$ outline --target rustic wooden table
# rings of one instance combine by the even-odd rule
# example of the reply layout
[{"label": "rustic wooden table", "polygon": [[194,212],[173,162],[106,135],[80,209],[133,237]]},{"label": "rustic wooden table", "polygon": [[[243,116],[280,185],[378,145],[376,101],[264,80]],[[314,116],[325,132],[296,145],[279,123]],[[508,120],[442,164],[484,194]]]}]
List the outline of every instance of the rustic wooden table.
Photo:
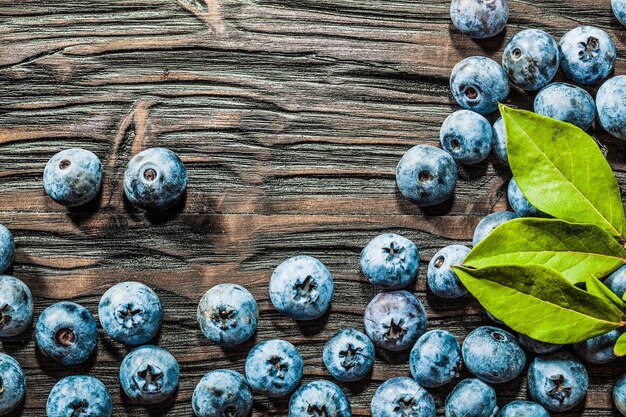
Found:
[{"label": "rustic wooden table", "polygon": [[[492,157],[485,163],[460,169],[460,181],[454,198],[440,207],[423,211],[400,196],[394,185],[394,169],[403,152],[417,143],[437,143],[440,124],[456,107],[447,88],[450,69],[462,58],[476,54],[500,58],[505,41],[516,31],[530,27],[543,28],[557,37],[579,24],[592,24],[608,30],[620,52],[616,73],[626,74],[626,32],[611,14],[609,0],[511,1],[511,17],[505,34],[477,43],[455,31],[449,20],[449,1],[388,0],[2,0],[0,12],[0,221],[14,231],[18,253],[11,273],[26,281],[36,296],[36,314],[58,299],[74,299],[95,312],[100,295],[114,283],[132,279],[156,287],[167,314],[157,343],[173,352],[183,368],[180,390],[172,401],[148,409],[122,402],[117,377],[119,363],[128,350],[101,333],[99,355],[84,367],[62,368],[36,354],[32,329],[16,339],[0,341],[1,351],[15,356],[25,368],[29,386],[25,402],[13,416],[43,416],[47,395],[54,383],[64,375],[88,373],[104,380],[115,400],[115,416],[191,416],[190,398],[196,382],[209,370],[228,367],[242,372],[245,356],[254,343],[280,336],[298,345],[306,362],[305,380],[330,377],[321,362],[322,345],[334,332],[346,327],[362,328],[363,309],[376,292],[359,273],[358,252],[373,236],[388,230],[413,238],[423,252],[419,278],[412,288],[428,309],[431,329],[442,326],[462,339],[470,329],[487,322],[480,306],[469,297],[456,301],[440,301],[425,290],[425,270],[430,257],[445,244],[470,242],[473,229],[484,214],[507,208],[505,185],[511,174]],[[126,163],[138,150],[161,145],[177,151],[189,169],[190,181],[185,203],[161,216],[148,217],[125,203],[121,183]],[[331,269],[337,285],[331,312],[318,322],[299,324],[276,313],[268,299],[268,279],[274,267],[285,258],[302,253],[318,257]],[[239,348],[223,350],[206,342],[194,319],[197,302],[209,287],[226,281],[248,286],[260,303],[261,319],[257,337]],[[102,159],[105,171],[102,194],[89,206],[69,211],[47,199],[42,188],[42,172],[47,159],[57,151],[74,146],[90,149]],[[377,386],[388,377],[408,375],[407,354],[380,354],[370,381],[343,385],[356,415],[370,416],[369,401]],[[610,397],[611,384],[625,371],[624,360],[589,369],[593,383],[585,404],[566,416],[616,416]],[[626,149],[596,128],[592,131],[606,147],[622,188],[626,185]],[[254,416],[286,415],[286,401],[255,400]],[[523,379],[497,388],[500,405],[527,395]],[[530,109],[532,97],[513,89],[510,102]],[[450,387],[433,391],[440,407]]]}]

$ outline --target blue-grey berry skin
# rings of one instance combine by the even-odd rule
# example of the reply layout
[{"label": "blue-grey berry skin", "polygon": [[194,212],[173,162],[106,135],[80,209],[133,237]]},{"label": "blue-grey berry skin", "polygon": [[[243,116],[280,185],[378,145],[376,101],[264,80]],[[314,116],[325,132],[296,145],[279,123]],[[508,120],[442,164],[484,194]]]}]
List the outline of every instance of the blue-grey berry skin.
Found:
[{"label": "blue-grey berry skin", "polygon": [[626,0],[612,0],[611,3],[613,12],[615,16],[619,21],[622,25],[626,26]]},{"label": "blue-grey berry skin", "polygon": [[445,404],[445,417],[495,417],[498,412],[496,394],[493,388],[478,379],[470,378],[462,381],[453,389],[446,399]]},{"label": "blue-grey berry skin", "polygon": [[540,211],[532,205],[530,203],[526,198],[516,182],[514,178],[512,178],[509,183],[507,190],[507,195],[509,203],[515,212],[517,214],[521,217],[543,217],[546,215]]},{"label": "blue-grey berry skin", "polygon": [[615,271],[605,279],[604,283],[611,291],[621,298],[623,297],[626,291],[626,264]]},{"label": "blue-grey berry skin", "polygon": [[497,227],[511,220],[519,218],[518,214],[508,211],[502,211],[489,214],[482,219],[477,226],[474,232],[473,239],[473,245],[475,246],[484,239]]},{"label": "blue-grey berry skin", "polygon": [[214,370],[204,375],[194,390],[192,397],[192,407],[196,416],[201,417],[248,417],[252,409],[253,403],[253,397],[244,377],[237,372],[229,370]]},{"label": "blue-grey berry skin", "polygon": [[54,304],[45,309],[37,320],[35,331],[37,346],[42,353],[49,358],[63,365],[75,365],[85,362],[95,353],[97,346],[97,324],[91,313],[81,305],[72,302],[63,301]]},{"label": "blue-grey berry skin", "polygon": [[250,339],[256,331],[259,314],[257,302],[249,291],[240,285],[232,284],[220,284],[207,291],[200,301],[197,311],[197,318],[203,334],[212,342],[220,346],[227,347],[238,345]]},{"label": "blue-grey berry skin", "polygon": [[503,53],[502,64],[504,69],[513,83],[526,91],[537,91],[552,81],[558,70],[560,61],[558,45],[551,35],[544,31],[535,29],[527,29],[516,34],[508,42]]},{"label": "blue-grey berry skin", "polygon": [[490,326],[482,326],[472,331],[463,342],[462,351],[463,360],[468,370],[485,382],[497,384],[510,381],[522,374],[526,361],[526,354],[513,334],[499,328]]},{"label": "blue-grey berry skin", "polygon": [[450,80],[450,87],[453,95],[459,105],[465,109],[474,111],[481,114],[488,114],[498,109],[498,103],[503,103],[508,96],[510,90],[508,77],[501,65],[489,58],[480,56],[474,56],[465,59],[460,62],[453,68]]},{"label": "blue-grey berry skin", "polygon": [[360,263],[362,272],[367,278],[371,284],[378,286],[384,289],[398,289],[403,288],[413,282],[416,277],[420,261],[419,251],[416,245],[408,239],[400,235],[392,233],[387,233],[378,236],[371,240],[363,249],[360,256]]},{"label": "blue-grey berry skin", "polygon": [[534,111],[538,114],[572,124],[586,130],[590,128],[595,117],[595,104],[593,98],[588,92],[581,88],[567,83],[552,83],[547,86],[538,93],[534,101]]},{"label": "blue-grey berry skin", "polygon": [[0,274],[6,271],[14,260],[15,250],[15,245],[12,233],[3,225],[0,225]]},{"label": "blue-grey berry skin", "polygon": [[616,383],[613,389],[612,394],[614,402],[617,408],[622,415],[626,416],[626,375],[623,375]]},{"label": "blue-grey berry skin", "polygon": [[598,118],[603,128],[613,136],[626,141],[626,100],[623,98],[626,97],[626,75],[620,75],[607,80],[599,89],[596,96],[596,101],[598,114]]},{"label": "blue-grey berry skin", "polygon": [[572,409],[583,400],[588,390],[589,380],[585,366],[571,354],[563,349],[549,355],[535,357],[528,369],[528,391],[531,398],[549,411],[561,412]]},{"label": "blue-grey berry skin", "polygon": [[428,287],[434,294],[440,297],[449,299],[462,297],[468,293],[467,289],[463,285],[454,271],[451,267],[461,265],[467,255],[471,251],[468,247],[461,245],[451,245],[442,249],[434,255],[428,265],[427,278]]},{"label": "blue-grey berry skin", "polygon": [[396,185],[404,197],[423,207],[431,206],[442,203],[451,197],[457,182],[457,169],[455,161],[450,154],[443,150],[429,145],[417,145],[406,152],[398,163],[396,170]]},{"label": "blue-grey berry skin", "polygon": [[281,263],[274,271],[270,279],[269,292],[271,302],[278,311],[296,320],[304,321],[317,319],[327,312],[331,304],[334,288],[334,283],[330,272],[322,262],[311,256],[300,255],[288,259]]},{"label": "blue-grey berry skin", "polygon": [[343,382],[350,382],[362,379],[370,373],[374,364],[375,356],[375,348],[372,342],[367,335],[354,329],[346,329],[338,332],[327,341],[323,349],[323,361],[330,374],[336,379]]},{"label": "blue-grey berry skin", "polygon": [[413,377],[420,385],[429,388],[440,387],[450,382],[458,376],[462,361],[461,351],[461,347],[454,335],[447,331],[443,330],[433,330],[426,333],[419,338],[411,351],[410,358],[410,370]]},{"label": "blue-grey berry skin", "polygon": [[96,196],[100,189],[102,181],[102,165],[97,156],[90,151],[78,148],[72,148],[60,152],[54,155],[47,163],[44,170],[43,180],[46,193],[56,202],[68,207],[75,207],[89,202]]},{"label": "blue-grey berry skin", "polygon": [[49,394],[46,406],[46,413],[48,417],[108,417],[112,415],[112,401],[107,387],[97,378],[90,376],[69,376],[62,379],[56,383]]},{"label": "blue-grey berry skin", "polygon": [[306,384],[296,390],[290,399],[288,417],[352,417],[350,404],[345,395],[337,385],[329,381],[321,380],[317,380]]},{"label": "blue-grey berry skin", "polygon": [[130,202],[136,206],[149,212],[157,212],[162,211],[176,204],[182,197],[186,189],[188,180],[187,170],[178,156],[173,151],[163,148],[150,148],[135,155],[129,162],[124,175],[124,188],[126,196]]},{"label": "blue-grey berry skin", "polygon": [[156,336],[161,326],[163,311],[159,298],[155,292],[144,284],[136,282],[124,282],[115,285],[105,292],[100,301],[98,309],[99,320],[104,330],[112,339],[127,345],[140,345],[146,343]]},{"label": "blue-grey berry skin", "polygon": [[163,402],[174,394],[178,388],[180,371],[178,363],[172,354],[165,349],[152,345],[144,345],[131,351],[122,361],[119,374],[121,387],[128,398],[135,402],[143,404],[153,404]]},{"label": "blue-grey berry skin", "polygon": [[16,336],[26,330],[31,324],[33,316],[33,298],[30,290],[27,285],[17,278],[7,275],[0,275],[0,338]]},{"label": "blue-grey berry skin", "polygon": [[616,59],[616,48],[614,43],[608,34],[601,29],[591,26],[579,26],[566,33],[561,39],[559,43],[559,47],[561,59],[561,68],[566,77],[577,83],[585,85],[593,85],[607,78],[613,70]]},{"label": "blue-grey berry skin", "polygon": [[367,334],[376,346],[391,351],[400,351],[410,348],[425,331],[427,323],[427,314],[421,302],[412,293],[402,290],[380,293],[373,298],[366,308],[364,316],[365,330]]},{"label": "blue-grey berry skin", "polygon": [[26,380],[22,369],[20,365],[15,359],[8,355],[0,353],[0,415],[4,415],[9,413],[19,405],[24,397],[26,390]]},{"label": "blue-grey berry skin", "polygon": [[492,37],[500,33],[504,28],[508,20],[509,12],[508,0],[452,0],[450,11],[452,22],[457,29],[473,38],[479,39]]},{"label": "blue-grey berry skin", "polygon": [[573,347],[578,356],[585,362],[593,364],[605,364],[610,362],[617,358],[614,352],[615,344],[617,340],[624,332],[624,328],[620,328],[599,336],[594,337],[585,341],[573,344]]},{"label": "blue-grey berry skin", "polygon": [[275,339],[260,343],[253,348],[248,354],[245,365],[245,372],[248,383],[252,390],[269,397],[283,397],[288,395],[293,392],[303,376],[303,361],[296,347],[290,343],[283,340]]},{"label": "blue-grey berry skin", "polygon": [[507,148],[506,145],[507,141],[507,137],[503,119],[500,116],[496,121],[493,126],[493,150],[498,159],[507,166],[509,165],[508,160]]},{"label": "blue-grey berry skin", "polygon": [[540,405],[530,401],[518,400],[510,403],[503,407],[498,417],[550,417],[547,411]]},{"label": "blue-grey berry skin", "polygon": [[503,324],[503,322],[495,317],[493,314],[488,311],[485,311],[486,314],[489,319],[494,322],[498,324]]},{"label": "blue-grey berry skin", "polygon": [[492,147],[493,141],[493,131],[491,125],[487,119],[478,113],[467,110],[459,110],[448,116],[443,123],[440,130],[440,142],[442,146],[457,162],[465,164],[475,164],[481,162],[487,158]]},{"label": "blue-grey berry skin", "polygon": [[518,340],[521,345],[528,351],[532,353],[539,354],[547,354],[552,353],[560,349],[563,345],[549,343],[536,340],[520,333],[518,336]]},{"label": "blue-grey berry skin", "polygon": [[396,377],[385,381],[376,391],[371,402],[371,412],[372,416],[381,417],[402,417],[407,416],[432,417],[436,417],[436,409],[434,400],[431,394],[422,387],[413,379],[406,377]]}]

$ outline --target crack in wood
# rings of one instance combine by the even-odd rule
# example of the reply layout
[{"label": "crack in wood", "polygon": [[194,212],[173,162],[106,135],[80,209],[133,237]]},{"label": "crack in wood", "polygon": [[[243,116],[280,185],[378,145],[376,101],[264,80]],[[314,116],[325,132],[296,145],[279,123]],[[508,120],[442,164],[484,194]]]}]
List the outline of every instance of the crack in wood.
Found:
[{"label": "crack in wood", "polygon": [[220,35],[225,32],[225,25],[222,18],[221,6],[217,0],[203,0],[204,4],[204,8],[192,0],[177,0],[178,5],[184,9],[190,12],[203,21],[211,28],[214,33]]}]

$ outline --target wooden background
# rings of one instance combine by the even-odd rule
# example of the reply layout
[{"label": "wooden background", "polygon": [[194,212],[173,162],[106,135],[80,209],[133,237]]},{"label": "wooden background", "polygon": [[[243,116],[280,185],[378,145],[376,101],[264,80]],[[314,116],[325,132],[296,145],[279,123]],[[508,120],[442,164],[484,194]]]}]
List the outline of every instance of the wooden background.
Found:
[{"label": "wooden background", "polygon": [[[181,388],[174,399],[158,407],[144,408],[123,403],[116,374],[126,349],[101,333],[98,357],[84,367],[62,368],[37,355],[32,330],[15,339],[1,341],[1,351],[15,356],[25,368],[29,386],[25,403],[12,416],[43,416],[47,393],[61,376],[86,372],[104,380],[113,395],[116,416],[192,416],[190,397],[202,374],[219,367],[242,371],[246,354],[254,343],[278,336],[298,345],[305,360],[305,380],[330,377],[321,362],[322,345],[334,332],[349,326],[362,329],[362,311],[376,292],[359,273],[358,255],[362,247],[377,234],[393,230],[414,240],[421,250],[422,262],[414,291],[429,309],[429,328],[447,328],[461,339],[474,327],[487,322],[479,305],[469,297],[456,301],[439,301],[425,290],[426,263],[437,250],[451,243],[469,244],[475,224],[487,213],[508,208],[504,189],[510,173],[492,157],[485,163],[460,169],[460,179],[454,198],[442,206],[424,211],[402,198],[395,188],[394,166],[407,149],[419,143],[437,143],[440,124],[456,107],[449,93],[448,78],[451,68],[462,58],[478,54],[499,59],[506,39],[526,27],[543,28],[557,37],[579,24],[594,24],[608,31],[620,50],[616,73],[626,74],[626,33],[610,12],[610,0],[511,1],[511,19],[504,35],[477,43],[455,31],[449,20],[449,0],[0,0],[0,221],[14,232],[18,253],[11,273],[24,280],[36,295],[36,314],[58,299],[74,299],[95,313],[100,295],[114,283],[133,278],[157,288],[165,309],[165,321],[157,343],[173,352],[182,366]],[[123,199],[122,176],[128,159],[143,148],[165,145],[179,154],[190,172],[187,201],[162,216],[150,217],[134,210]],[[297,253],[319,257],[333,273],[337,288],[331,312],[318,322],[298,324],[275,312],[268,299],[268,279],[276,264]],[[221,350],[204,339],[194,319],[197,302],[209,287],[226,281],[246,285],[260,302],[261,322],[255,339],[237,349]],[[104,188],[97,201],[71,212],[47,199],[41,186],[44,163],[58,150],[77,146],[92,150],[103,160]],[[408,375],[407,354],[380,354],[370,381],[342,385],[357,416],[369,416],[369,400],[379,384],[391,376]],[[611,384],[626,370],[625,360],[601,367],[589,366],[592,384],[585,406],[563,416],[615,416],[610,397]],[[593,133],[606,147],[622,188],[626,187],[626,148],[595,128]],[[255,401],[254,416],[286,415],[286,400],[272,401],[259,397]],[[500,406],[527,395],[524,380],[497,388]],[[529,109],[532,97],[513,89],[509,102]],[[451,386],[433,392],[440,407]]]}]

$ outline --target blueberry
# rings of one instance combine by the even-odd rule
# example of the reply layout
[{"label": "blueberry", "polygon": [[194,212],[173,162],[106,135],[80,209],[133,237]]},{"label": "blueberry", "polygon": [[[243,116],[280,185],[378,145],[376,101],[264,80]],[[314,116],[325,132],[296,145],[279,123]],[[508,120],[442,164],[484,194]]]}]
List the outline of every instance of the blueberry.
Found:
[{"label": "blueberry", "polygon": [[193,392],[192,401],[193,410],[196,416],[201,417],[246,417],[250,414],[253,404],[253,397],[244,377],[237,372],[229,370],[215,370],[206,374],[200,381]]},{"label": "blueberry", "polygon": [[27,329],[31,325],[33,314],[33,299],[30,289],[20,280],[14,277],[7,275],[0,275],[0,337],[10,337],[18,335]]},{"label": "blueberry", "polygon": [[296,347],[287,341],[275,339],[260,343],[253,348],[248,354],[245,365],[245,372],[248,383],[254,391],[265,395],[269,397],[283,397],[293,392],[303,376],[303,361]]},{"label": "blueberry", "polygon": [[129,345],[138,345],[146,343],[156,336],[160,328],[163,315],[163,311],[159,298],[155,292],[145,285],[137,282],[124,282],[116,285],[107,290],[100,300],[98,311],[100,323],[107,334],[116,341]]},{"label": "blueberry", "polygon": [[15,359],[8,355],[0,353],[0,415],[8,414],[18,406],[24,397],[26,390],[26,383],[24,374],[20,365]]},{"label": "blueberry", "polygon": [[498,159],[502,162],[507,166],[509,165],[508,161],[508,157],[506,145],[507,139],[506,132],[503,119],[500,116],[496,121],[493,126],[493,150]]},{"label": "blueberry", "polygon": [[186,169],[179,157],[171,150],[163,148],[150,148],[135,155],[129,162],[124,175],[124,188],[126,196],[131,203],[138,207],[150,212],[156,212],[164,210],[174,205],[182,198],[187,186],[188,177]]},{"label": "blueberry", "polygon": [[240,285],[232,284],[220,284],[207,291],[202,298],[197,308],[197,317],[201,330],[208,339],[219,346],[227,347],[241,344],[250,339],[256,330],[259,316],[257,302],[249,291]]},{"label": "blueberry", "polygon": [[473,245],[475,246],[481,241],[487,237],[495,228],[511,220],[519,218],[518,214],[508,211],[502,211],[489,214],[482,219],[477,226],[474,232],[473,239]]},{"label": "blueberry", "polygon": [[56,383],[49,394],[46,406],[46,413],[48,417],[108,417],[112,415],[112,401],[107,387],[97,378],[90,376],[69,376],[62,379]]},{"label": "blueberry", "polygon": [[63,365],[76,365],[84,362],[93,355],[97,347],[97,324],[91,313],[81,305],[71,302],[64,301],[53,304],[42,312],[36,324],[36,340],[38,347],[43,354]]},{"label": "blueberry", "polygon": [[495,417],[498,411],[496,400],[496,394],[493,388],[478,379],[472,378],[462,380],[453,390],[446,399],[445,406],[445,417]]},{"label": "blueberry", "polygon": [[434,255],[428,265],[427,278],[428,287],[436,295],[442,298],[459,298],[469,293],[463,285],[454,271],[451,266],[457,266],[462,264],[465,258],[470,251],[468,247],[460,245],[451,245],[442,249]]},{"label": "blueberry", "polygon": [[612,273],[604,282],[607,287],[620,298],[624,297],[624,293],[626,292],[626,264],[620,268]]},{"label": "blueberry", "polygon": [[593,85],[609,76],[613,70],[616,59],[616,49],[615,45],[608,34],[604,31],[598,28],[590,26],[580,26],[566,33],[560,40],[559,45],[561,60],[561,67],[566,77],[577,83],[587,85]]},{"label": "blueberry", "polygon": [[498,109],[498,103],[504,102],[508,96],[509,92],[509,80],[503,68],[498,63],[487,57],[475,56],[464,59],[453,68],[450,80],[450,86],[453,96],[461,107],[483,114],[488,114]]},{"label": "blueberry", "polygon": [[102,168],[101,163],[97,156],[90,151],[78,148],[74,148],[61,151],[53,156],[46,164],[43,177],[45,191],[54,201],[68,207],[75,207],[86,203],[92,200],[100,190],[102,179]]},{"label": "blueberry", "polygon": [[410,348],[424,332],[427,324],[427,315],[422,303],[412,294],[404,290],[380,293],[373,298],[366,308],[364,318],[366,332],[375,345],[390,351],[400,351]]},{"label": "blueberry", "polygon": [[516,182],[514,178],[512,178],[509,183],[507,191],[508,202],[515,212],[515,213],[521,217],[542,217],[546,215],[540,211],[532,205],[530,203],[526,198]]},{"label": "blueberry", "polygon": [[323,361],[330,374],[336,379],[343,382],[348,382],[360,380],[367,376],[371,371],[374,364],[375,354],[375,348],[368,336],[354,329],[346,329],[338,332],[327,341],[323,349]]},{"label": "blueberry", "polygon": [[569,410],[579,404],[584,398],[588,389],[589,381],[587,372],[583,364],[571,354],[562,350],[549,355],[535,357],[528,370],[528,390],[532,399],[550,411],[560,412]]},{"label": "blueberry", "polygon": [[584,130],[590,129],[595,117],[595,104],[591,95],[583,89],[566,83],[552,83],[547,86],[538,93],[534,101],[534,111],[538,114],[575,125]]},{"label": "blueberry", "polygon": [[599,336],[594,337],[582,342],[573,344],[574,350],[583,361],[593,364],[604,364],[613,361],[616,357],[614,350],[615,345],[617,340],[625,330],[624,328],[620,328]]},{"label": "blueberry", "polygon": [[616,383],[613,389],[613,399],[616,407],[622,415],[626,416],[626,375],[623,375]]},{"label": "blueberry", "polygon": [[280,264],[274,271],[271,277],[269,288],[270,299],[275,308],[282,313],[287,315],[296,320],[314,320],[325,314],[329,309],[334,289],[333,279],[329,271],[323,263],[314,257],[301,255],[288,259]]},{"label": "blueberry", "polygon": [[490,383],[503,383],[513,380],[521,374],[526,362],[526,355],[514,335],[504,330],[490,326],[482,326],[472,331],[463,342],[462,351],[463,360],[468,370],[481,379]]},{"label": "blueberry", "polygon": [[547,354],[552,353],[556,351],[562,347],[562,345],[549,343],[536,340],[529,337],[520,333],[518,336],[518,340],[521,345],[527,350],[532,353],[539,354]]},{"label": "blueberry", "polygon": [[442,386],[450,382],[459,375],[459,371],[461,366],[461,348],[456,338],[450,332],[443,330],[433,330],[426,333],[419,338],[411,351],[410,358],[410,368],[413,378],[421,385],[428,388],[433,388]]},{"label": "blueberry", "polygon": [[501,411],[498,417],[550,417],[547,411],[540,405],[536,403],[528,401],[518,400],[519,401],[514,401],[505,406]]},{"label": "blueberry", "polygon": [[421,206],[431,206],[442,203],[451,197],[457,182],[457,169],[455,161],[450,154],[443,150],[429,145],[418,145],[408,150],[401,159],[396,168],[396,180],[397,186],[403,196]]},{"label": "blueberry", "polygon": [[605,82],[599,89],[597,93],[596,100],[599,120],[604,129],[616,138],[626,140],[626,100],[623,98],[626,97],[626,75],[620,75],[612,78]]},{"label": "blueberry", "polygon": [[362,251],[360,257],[360,263],[362,271],[371,284],[378,286],[384,289],[399,289],[405,287],[411,283],[416,277],[419,265],[419,251],[416,245],[406,238],[397,234],[389,233],[377,236],[368,243]]},{"label": "blueberry", "polygon": [[443,148],[452,155],[457,162],[465,164],[475,164],[481,162],[487,158],[492,147],[493,141],[493,132],[492,127],[488,120],[480,114],[467,110],[460,110],[453,113],[446,118],[440,129],[440,141]]},{"label": "blueberry", "polygon": [[506,25],[509,13],[508,0],[452,0],[450,11],[452,22],[457,29],[473,38],[479,39],[493,37],[502,31]]},{"label": "blueberry", "polygon": [[558,45],[550,35],[542,30],[528,29],[520,32],[513,36],[506,45],[503,55],[502,62],[503,67],[512,82],[524,90],[529,91],[535,91],[547,85],[555,76],[559,68],[559,52]]},{"label": "blueberry", "polygon": [[144,345],[131,351],[122,361],[119,374],[121,386],[125,394],[133,401],[144,404],[153,404],[163,402],[174,394],[178,388],[180,371],[178,363],[172,354],[163,348],[151,345]]},{"label": "blueberry", "polygon": [[622,25],[626,26],[626,0],[612,0],[611,3],[613,12],[616,17]]},{"label": "blueberry", "polygon": [[346,397],[337,385],[329,381],[321,380],[308,383],[299,388],[293,395],[289,403],[289,417],[351,417],[351,407]]},{"label": "blueberry", "polygon": [[412,416],[427,417],[436,417],[436,409],[433,397],[413,379],[406,377],[396,377],[385,381],[376,391],[371,402],[371,415],[377,417],[406,417]]},{"label": "blueberry", "polygon": [[12,233],[3,225],[0,225],[0,274],[6,271],[14,260],[15,250],[15,245]]}]

